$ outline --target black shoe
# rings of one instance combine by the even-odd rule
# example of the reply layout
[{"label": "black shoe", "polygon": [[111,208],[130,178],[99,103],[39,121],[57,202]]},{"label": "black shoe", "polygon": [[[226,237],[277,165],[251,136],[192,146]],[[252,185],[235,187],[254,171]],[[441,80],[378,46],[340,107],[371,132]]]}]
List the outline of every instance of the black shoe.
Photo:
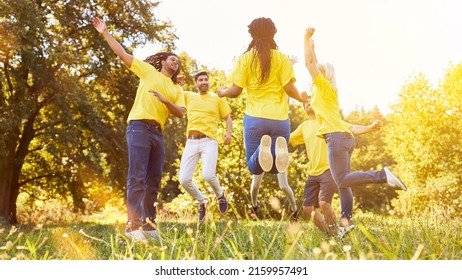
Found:
[{"label": "black shoe", "polygon": [[258,211],[259,205],[257,204],[256,206],[252,206],[252,210],[249,216],[250,216],[250,218],[254,221],[256,221],[258,217]]},{"label": "black shoe", "polygon": [[203,202],[199,204],[199,222],[201,222],[205,219],[206,211],[206,202]]},{"label": "black shoe", "polygon": [[225,213],[226,212],[228,208],[228,204],[224,194],[222,196],[218,198],[218,202],[220,211],[221,213]]},{"label": "black shoe", "polygon": [[297,222],[299,218],[299,214],[298,209],[294,211],[290,214],[290,221],[293,222]]}]

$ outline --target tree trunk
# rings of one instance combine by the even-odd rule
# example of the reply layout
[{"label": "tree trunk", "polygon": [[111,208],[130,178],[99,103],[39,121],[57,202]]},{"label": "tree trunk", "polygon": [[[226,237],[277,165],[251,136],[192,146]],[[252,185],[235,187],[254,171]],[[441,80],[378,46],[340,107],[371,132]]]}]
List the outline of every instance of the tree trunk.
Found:
[{"label": "tree trunk", "polygon": [[15,203],[16,199],[14,201],[14,207],[12,207],[11,202],[13,192],[14,194],[12,180],[13,182],[14,167],[12,163],[12,160],[7,157],[2,157],[0,160],[0,221],[10,223],[17,223],[16,212],[16,207]]}]

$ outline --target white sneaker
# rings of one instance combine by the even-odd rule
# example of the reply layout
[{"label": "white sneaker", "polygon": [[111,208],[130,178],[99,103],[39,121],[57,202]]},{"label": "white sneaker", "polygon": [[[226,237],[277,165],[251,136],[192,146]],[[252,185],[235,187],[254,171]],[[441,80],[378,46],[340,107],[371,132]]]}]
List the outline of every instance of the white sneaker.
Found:
[{"label": "white sneaker", "polygon": [[386,174],[386,177],[388,185],[392,186],[396,186],[401,188],[402,190],[407,191],[407,189],[403,182],[391,172],[388,167],[384,167],[384,170]]},{"label": "white sneaker", "polygon": [[339,227],[339,231],[337,235],[337,237],[341,239],[350,231],[356,227],[356,225],[354,224],[350,224],[350,225],[345,227],[341,226]]},{"label": "white sneaker", "polygon": [[132,231],[125,231],[125,235],[133,241],[138,241],[145,242],[147,241],[146,238],[143,233],[139,230],[136,230]]},{"label": "white sneaker", "polygon": [[260,147],[258,160],[260,165],[263,170],[263,171],[267,172],[271,170],[273,166],[273,157],[271,151],[272,138],[268,135],[263,135],[260,141]]},{"label": "white sneaker", "polygon": [[287,143],[286,139],[283,137],[278,137],[276,140],[276,144],[275,149],[276,159],[275,161],[276,167],[279,173],[283,173],[287,171],[289,164],[289,157]]},{"label": "white sneaker", "polygon": [[161,239],[161,238],[157,231],[155,230],[149,230],[141,232],[144,233],[148,238],[153,239]]}]

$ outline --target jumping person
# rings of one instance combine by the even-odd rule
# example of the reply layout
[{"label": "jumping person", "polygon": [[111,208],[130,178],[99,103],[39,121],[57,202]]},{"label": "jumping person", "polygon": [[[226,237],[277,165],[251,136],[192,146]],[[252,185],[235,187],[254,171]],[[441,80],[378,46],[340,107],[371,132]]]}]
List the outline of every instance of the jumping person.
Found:
[{"label": "jumping person", "polygon": [[[311,96],[308,100],[303,106],[307,115],[308,119],[299,125],[296,130],[291,133],[289,143],[293,148],[304,143],[309,162],[308,163],[308,176],[303,193],[304,197],[303,208],[309,219],[313,217],[314,224],[323,232],[330,236],[337,235],[341,238],[347,231],[341,230],[337,227],[337,219],[334,211],[331,206],[332,199],[334,194],[337,190],[337,186],[331,174],[328,161],[327,146],[325,140],[316,135],[321,125],[311,105]],[[380,129],[381,125],[379,121],[375,121],[370,126],[355,125],[351,125],[350,130],[357,135]]]},{"label": "jumping person", "polygon": [[386,167],[379,171],[354,172],[350,172],[350,161],[353,150],[354,150],[355,140],[350,124],[343,121],[340,113],[334,68],[330,63],[318,64],[314,49],[314,43],[312,36],[314,32],[314,28],[307,28],[305,35],[304,43],[305,63],[307,68],[312,78],[314,87],[311,104],[321,124],[316,136],[322,137],[327,142],[328,158],[330,170],[338,188],[340,200],[342,205],[341,222],[341,229],[344,230],[351,228],[350,221],[352,215],[353,201],[353,196],[350,188],[355,186],[367,184],[379,184],[387,182],[391,186],[398,186],[403,190],[407,190],[405,185]]},{"label": "jumping person", "polygon": [[156,214],[155,201],[156,203],[161,181],[165,154],[163,134],[164,124],[170,113],[180,118],[186,113],[183,88],[177,84],[177,77],[181,67],[178,57],[173,52],[161,52],[148,57],[145,61],[139,60],[132,55],[127,53],[120,43],[111,36],[104,21],[98,18],[93,18],[93,26],[105,39],[113,51],[124,63],[128,68],[141,79],[136,93],[135,100],[128,117],[126,133],[128,148],[127,202],[127,210],[128,220],[126,226],[125,235],[131,239],[144,241],[148,238],[159,238],[155,223]]},{"label": "jumping person", "polygon": [[224,137],[224,144],[227,145],[231,143],[232,139],[232,128],[231,109],[225,99],[219,97],[215,94],[209,92],[209,77],[207,72],[201,71],[194,76],[197,89],[200,93],[189,92],[185,91],[185,100],[188,120],[187,127],[187,134],[188,138],[181,159],[179,175],[179,181],[186,191],[199,202],[199,221],[202,221],[205,217],[208,200],[192,180],[199,158],[202,158],[202,177],[212,188],[218,200],[219,210],[224,214],[228,208],[228,204],[219,182],[216,176],[216,168],[218,156],[218,140],[217,132],[220,119],[224,119],[226,124],[226,133]]},{"label": "jumping person", "polygon": [[239,57],[237,64],[232,73],[231,80],[233,84],[230,88],[220,88],[217,92],[220,97],[234,98],[240,95],[245,87],[247,94],[246,108],[243,123],[246,160],[249,171],[253,174],[251,195],[253,209],[256,215],[258,209],[257,192],[264,172],[270,172],[277,175],[280,188],[285,192],[290,204],[291,212],[295,214],[298,210],[293,192],[284,176],[289,164],[289,158],[287,144],[290,134],[290,124],[288,116],[289,107],[288,102],[290,97],[302,102],[306,101],[306,97],[301,95],[294,84],[295,80],[292,64],[287,55],[280,52],[274,39],[277,30],[271,18],[257,18],[250,23],[248,30],[252,39],[245,53]]}]

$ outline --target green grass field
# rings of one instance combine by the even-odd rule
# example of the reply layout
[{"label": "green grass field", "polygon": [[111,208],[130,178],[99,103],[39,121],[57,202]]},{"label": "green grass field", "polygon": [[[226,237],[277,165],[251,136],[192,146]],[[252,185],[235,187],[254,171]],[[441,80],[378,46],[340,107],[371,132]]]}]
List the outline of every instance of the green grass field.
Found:
[{"label": "green grass field", "polygon": [[75,224],[43,225],[12,227],[0,226],[0,259],[6,260],[11,259],[44,260],[48,259],[63,260],[118,260],[133,259],[148,260],[153,259],[172,260],[329,260],[359,259],[364,260],[462,260],[462,222],[458,220],[444,221],[428,218],[417,219],[390,217],[360,213],[355,218],[357,227],[343,239],[328,238],[315,228],[312,222],[302,219],[297,223],[289,223],[288,221],[262,220],[256,222],[248,220],[209,220],[202,224],[175,219],[158,219],[158,228],[163,240],[152,240],[147,243],[131,242],[123,234],[124,224],[101,224],[93,221]]}]

